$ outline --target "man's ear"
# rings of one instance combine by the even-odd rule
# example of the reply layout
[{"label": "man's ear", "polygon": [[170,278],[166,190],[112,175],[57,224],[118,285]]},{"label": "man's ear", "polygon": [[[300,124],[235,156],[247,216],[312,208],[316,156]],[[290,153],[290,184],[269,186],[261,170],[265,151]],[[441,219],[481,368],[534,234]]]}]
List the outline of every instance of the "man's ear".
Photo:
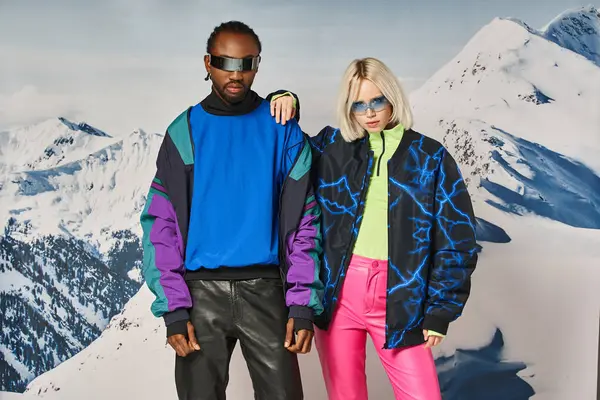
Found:
[{"label": "man's ear", "polygon": [[205,55],[204,58],[205,69],[207,73],[207,76],[205,77],[205,81],[209,81],[211,78],[211,74],[210,69],[211,71],[210,62],[210,57],[209,55]]}]

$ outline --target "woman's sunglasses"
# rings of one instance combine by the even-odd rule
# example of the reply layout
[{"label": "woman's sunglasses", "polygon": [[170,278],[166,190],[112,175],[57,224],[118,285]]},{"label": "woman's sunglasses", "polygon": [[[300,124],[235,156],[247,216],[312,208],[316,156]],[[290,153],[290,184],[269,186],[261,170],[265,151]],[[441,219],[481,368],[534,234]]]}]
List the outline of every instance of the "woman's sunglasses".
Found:
[{"label": "woman's sunglasses", "polygon": [[385,96],[381,96],[371,100],[367,103],[360,101],[352,103],[351,107],[351,111],[355,114],[365,114],[369,108],[375,112],[381,111],[390,103]]}]

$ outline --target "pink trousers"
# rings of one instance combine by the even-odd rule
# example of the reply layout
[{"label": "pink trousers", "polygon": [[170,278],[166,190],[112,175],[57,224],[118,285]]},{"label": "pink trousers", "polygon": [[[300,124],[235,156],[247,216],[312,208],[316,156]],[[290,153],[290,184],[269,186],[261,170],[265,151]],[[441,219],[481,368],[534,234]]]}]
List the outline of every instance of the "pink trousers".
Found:
[{"label": "pink trousers", "polygon": [[431,350],[421,345],[395,350],[382,349],[385,342],[386,292],[387,280],[387,262],[356,256],[352,257],[332,321],[327,331],[316,329],[315,342],[318,351],[329,400],[368,400],[365,366],[366,356],[366,338],[369,333],[393,388],[396,399],[417,400],[441,400],[438,378]]}]

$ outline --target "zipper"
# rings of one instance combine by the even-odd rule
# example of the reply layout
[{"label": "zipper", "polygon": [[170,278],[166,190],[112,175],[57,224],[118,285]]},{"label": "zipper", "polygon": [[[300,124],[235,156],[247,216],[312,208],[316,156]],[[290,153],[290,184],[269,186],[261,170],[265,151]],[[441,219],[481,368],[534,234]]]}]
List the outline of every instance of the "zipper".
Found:
[{"label": "zipper", "polygon": [[380,170],[381,160],[385,152],[385,139],[383,131],[379,133],[381,134],[380,135],[382,140],[382,151],[380,156],[379,156],[377,168],[377,176],[380,176]]},{"label": "zipper", "polygon": [[[358,235],[355,235],[352,240],[350,244],[346,253],[345,258],[344,264],[338,274],[339,280],[338,278],[332,294],[332,301],[337,296],[342,279],[341,278],[341,274],[346,272],[347,269],[350,262],[350,255],[356,242]],[[353,229],[356,222],[361,215],[364,208],[365,207],[360,205],[363,203],[364,197],[369,185],[368,174],[368,170],[363,179],[363,189],[359,199],[359,203],[356,216],[351,227],[351,234],[354,236]],[[367,167],[373,157],[373,152],[369,150],[367,161]],[[327,319],[330,321],[334,311],[334,307],[330,307],[330,311]]]}]

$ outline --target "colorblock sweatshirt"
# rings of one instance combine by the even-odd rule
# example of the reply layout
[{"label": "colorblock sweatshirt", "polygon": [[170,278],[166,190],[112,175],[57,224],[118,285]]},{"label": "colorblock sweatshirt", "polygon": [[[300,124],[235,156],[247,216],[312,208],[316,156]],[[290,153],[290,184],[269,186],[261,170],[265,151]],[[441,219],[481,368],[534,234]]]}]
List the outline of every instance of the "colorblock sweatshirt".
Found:
[{"label": "colorblock sweatshirt", "polygon": [[321,244],[320,210],[315,200],[310,179],[311,151],[304,134],[294,120],[282,127],[272,119],[268,102],[251,92],[246,102],[249,106],[237,113],[224,112],[214,106],[220,101],[213,93],[199,104],[186,110],[170,125],[158,155],[156,176],[150,188],[146,206],[142,214],[144,256],[143,273],[149,288],[156,295],[151,309],[155,316],[162,316],[166,321],[168,334],[183,333],[192,301],[185,280],[204,279],[252,278],[277,271],[285,284],[290,318],[309,321],[321,313],[323,286],[319,279]]}]

